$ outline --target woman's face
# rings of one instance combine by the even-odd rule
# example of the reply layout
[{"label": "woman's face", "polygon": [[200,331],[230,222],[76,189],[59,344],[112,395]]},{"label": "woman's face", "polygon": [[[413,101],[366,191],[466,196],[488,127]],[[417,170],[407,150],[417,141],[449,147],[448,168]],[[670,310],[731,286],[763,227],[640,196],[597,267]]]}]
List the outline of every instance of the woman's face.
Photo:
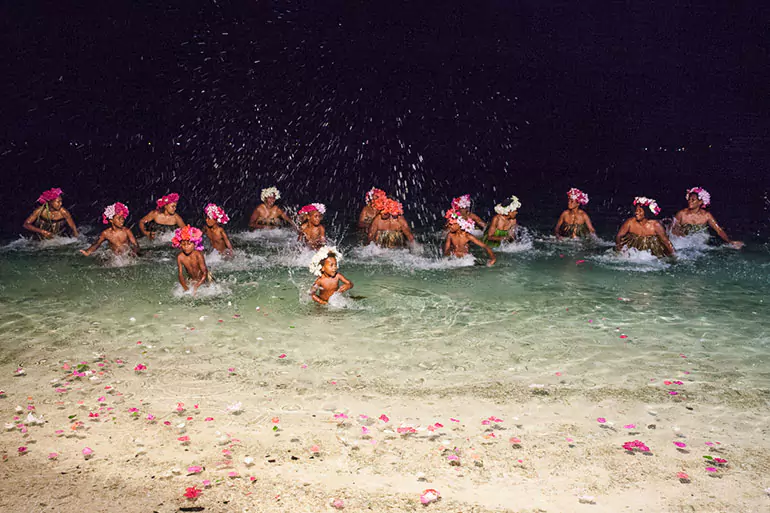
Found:
[{"label": "woman's face", "polygon": [[49,208],[52,210],[59,210],[62,206],[63,202],[61,196],[59,196],[49,202]]},{"label": "woman's face", "polygon": [[568,209],[574,209],[579,207],[579,202],[578,204],[577,200],[571,198],[569,199],[568,200]]},{"label": "woman's face", "polygon": [[635,209],[634,218],[638,221],[645,219],[645,212],[643,207],[639,205],[637,205]]},{"label": "woman's face", "polygon": [[174,203],[168,203],[164,208],[164,213],[170,215],[174,215],[176,211],[177,207],[177,202],[172,202]]},{"label": "woman's face", "polygon": [[692,209],[698,208],[702,206],[702,199],[701,201],[697,194],[693,193],[691,193],[688,197],[688,207]]}]

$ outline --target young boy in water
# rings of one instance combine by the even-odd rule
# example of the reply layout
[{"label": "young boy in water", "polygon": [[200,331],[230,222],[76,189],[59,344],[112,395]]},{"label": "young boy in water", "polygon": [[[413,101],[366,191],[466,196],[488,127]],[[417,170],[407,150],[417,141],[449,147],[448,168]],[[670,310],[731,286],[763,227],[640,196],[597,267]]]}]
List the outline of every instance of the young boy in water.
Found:
[{"label": "young boy in water", "polygon": [[233,256],[233,247],[222,225],[229,223],[229,218],[223,209],[215,204],[210,203],[204,208],[205,218],[204,233],[209,239],[213,248],[228,258]]},{"label": "young boy in water", "polygon": [[319,203],[315,203],[304,206],[297,214],[306,216],[307,222],[302,225],[298,240],[304,241],[310,248],[317,250],[326,244],[325,234],[325,229],[321,224],[322,216],[325,212],[325,206]]},{"label": "young boy in water", "polygon": [[131,230],[124,226],[125,220],[129,214],[129,210],[123,203],[117,202],[105,208],[103,215],[103,223],[111,226],[104,230],[96,242],[86,250],[79,250],[85,256],[90,256],[106,241],[108,241],[110,250],[116,255],[121,255],[130,251],[134,256],[138,253],[139,247],[137,242]]},{"label": "young boy in water", "polygon": [[184,271],[186,271],[193,283],[193,293],[204,283],[209,276],[208,270],[202,252],[204,249],[202,242],[202,232],[198,229],[188,225],[183,228],[176,230],[172,242],[173,247],[182,249],[177,257],[178,271],[178,278],[181,285],[186,292],[189,288]]},{"label": "young boy in water", "polygon": [[336,293],[342,293],[353,288],[353,283],[338,272],[338,260],[341,260],[342,256],[335,247],[328,247],[324,246],[315,254],[309,267],[310,271],[318,277],[312,286],[310,292],[311,298],[316,302],[320,304],[328,304],[329,299]]},{"label": "young boy in water", "polygon": [[496,259],[494,252],[485,244],[468,232],[474,228],[474,223],[464,217],[458,210],[452,209],[447,212],[445,216],[449,226],[449,232],[447,235],[444,246],[444,256],[454,256],[460,258],[469,254],[469,243],[474,243],[486,251],[489,257],[488,266],[495,265]]}]

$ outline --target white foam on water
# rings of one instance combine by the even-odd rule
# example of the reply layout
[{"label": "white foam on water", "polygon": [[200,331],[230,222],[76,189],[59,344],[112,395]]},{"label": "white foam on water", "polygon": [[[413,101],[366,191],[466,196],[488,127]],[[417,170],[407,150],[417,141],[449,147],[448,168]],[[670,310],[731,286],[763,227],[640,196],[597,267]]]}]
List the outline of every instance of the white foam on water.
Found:
[{"label": "white foam on water", "polygon": [[590,258],[591,261],[595,261],[617,270],[625,270],[639,272],[647,272],[667,270],[672,265],[652,255],[649,251],[640,251],[634,248],[626,248],[622,251],[608,250],[605,254]]},{"label": "white foam on water", "polygon": [[226,257],[216,250],[209,251],[205,256],[205,260],[208,267],[214,270],[231,271],[241,271],[262,268],[267,265],[267,260],[264,256],[250,254],[243,250],[235,249],[231,258]]},{"label": "white foam on water", "polygon": [[82,236],[78,238],[72,237],[57,236],[50,239],[38,240],[31,238],[27,238],[20,236],[20,237],[4,246],[0,247],[1,251],[34,251],[58,248],[75,244],[88,242]]},{"label": "white foam on water", "polygon": [[497,249],[499,252],[508,253],[517,253],[526,252],[532,250],[534,246],[534,235],[527,229],[522,227],[518,227],[518,233],[515,240],[509,242],[503,241]]},{"label": "white foam on water", "polygon": [[187,280],[189,288],[186,292],[178,282],[172,291],[172,296],[179,299],[184,298],[207,298],[231,295],[232,291],[227,284],[221,282],[205,283],[198,288],[194,293],[191,281]]},{"label": "white foam on water", "polygon": [[294,230],[286,228],[275,228],[273,229],[261,229],[250,231],[244,231],[234,232],[229,235],[231,239],[236,240],[251,241],[274,242],[286,242],[296,240],[297,234]]},{"label": "white foam on water", "polygon": [[357,263],[389,265],[412,270],[424,270],[447,269],[462,267],[469,267],[475,265],[475,258],[471,255],[467,255],[461,258],[451,257],[435,257],[425,256],[426,251],[422,245],[415,244],[413,249],[394,249],[382,248],[373,243],[366,246],[353,249],[350,253]]},{"label": "white foam on water", "polygon": [[134,266],[139,263],[139,259],[131,253],[116,254],[108,250],[99,257],[105,268],[120,268]]}]

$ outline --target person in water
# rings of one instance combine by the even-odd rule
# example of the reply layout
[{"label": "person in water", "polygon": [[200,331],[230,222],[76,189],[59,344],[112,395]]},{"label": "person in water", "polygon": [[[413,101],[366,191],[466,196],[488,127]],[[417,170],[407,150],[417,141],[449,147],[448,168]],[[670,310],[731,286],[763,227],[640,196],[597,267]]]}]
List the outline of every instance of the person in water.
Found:
[{"label": "person in water", "polygon": [[497,204],[494,209],[496,213],[489,225],[483,238],[483,242],[489,246],[495,248],[499,247],[502,242],[513,242],[518,224],[516,218],[521,204],[517,196],[511,196],[509,205],[505,206],[501,204]]},{"label": "person in water", "polygon": [[308,269],[317,277],[310,290],[310,295],[313,300],[320,304],[328,304],[329,299],[336,293],[342,293],[353,288],[353,283],[338,272],[338,264],[342,257],[341,253],[334,247],[322,246],[313,257]]},{"label": "person in water", "polygon": [[303,206],[297,214],[305,216],[307,220],[301,227],[298,240],[303,242],[311,249],[317,250],[326,244],[325,229],[321,222],[326,210],[325,204],[317,203],[314,203]]},{"label": "person in water", "polygon": [[375,202],[375,207],[379,212],[370,225],[368,233],[368,242],[374,242],[379,246],[385,248],[401,248],[414,243],[414,237],[408,224],[403,215],[403,207],[401,203],[395,200],[388,198],[378,198]]},{"label": "person in water", "polygon": [[451,205],[451,209],[457,211],[464,218],[472,221],[482,229],[486,229],[487,223],[484,221],[477,215],[470,210],[471,205],[470,194],[466,194],[453,199]]},{"label": "person in water", "polygon": [[595,230],[588,215],[581,207],[586,205],[589,201],[587,194],[576,188],[572,188],[567,192],[568,200],[567,209],[563,211],[559,218],[554,231],[557,238],[585,239],[591,236],[596,236]]},{"label": "person in water", "polygon": [[469,243],[473,243],[486,251],[489,257],[488,266],[492,266],[497,261],[494,252],[485,244],[469,232],[475,228],[473,221],[465,218],[459,210],[451,209],[445,215],[449,228],[444,245],[444,256],[454,256],[460,258],[469,254]]},{"label": "person in water", "polygon": [[105,208],[103,214],[102,223],[110,225],[107,229],[103,230],[96,242],[86,250],[79,250],[85,256],[90,256],[106,241],[108,241],[110,250],[116,255],[122,255],[129,252],[135,256],[139,250],[139,246],[131,230],[125,226],[125,221],[129,214],[129,209],[123,203],[117,202]]},{"label": "person in water", "polygon": [[61,197],[63,193],[60,188],[52,188],[42,193],[37,200],[40,206],[36,208],[23,224],[23,228],[36,234],[40,239],[49,239],[53,237],[62,235],[65,224],[68,226],[73,236],[77,237],[80,235],[69,211],[62,206],[63,203]]},{"label": "person in water", "polygon": [[705,209],[710,206],[711,201],[711,197],[709,193],[701,187],[694,187],[686,191],[686,198],[688,203],[688,207],[679,211],[675,216],[673,225],[671,231],[673,235],[682,236],[690,235],[696,233],[707,232],[710,226],[724,242],[739,250],[744,246],[744,242],[731,240],[725,232],[720,226],[712,214]]},{"label": "person in water", "polygon": [[233,256],[233,247],[222,225],[229,223],[229,218],[223,208],[220,207],[210,202],[204,209],[205,221],[203,232],[208,238],[213,248],[223,255],[228,258]]},{"label": "person in water", "polygon": [[282,209],[276,205],[276,201],[281,197],[279,190],[275,186],[267,188],[261,190],[261,203],[257,206],[250,217],[248,225],[251,230],[260,229],[267,229],[279,227],[284,222],[289,224],[299,231],[299,229],[296,225]]},{"label": "person in water", "polygon": [[175,193],[171,193],[162,197],[156,201],[156,208],[143,217],[139,222],[139,229],[142,234],[150,240],[154,239],[159,231],[170,231],[175,227],[182,228],[186,226],[184,221],[176,211],[179,198],[179,194]]},{"label": "person in water", "polygon": [[194,293],[206,280],[210,278],[203,254],[204,247],[202,241],[203,234],[200,230],[194,227],[188,225],[182,228],[176,229],[172,242],[173,247],[181,249],[177,257],[178,271],[178,276],[179,282],[184,290],[188,291],[190,287],[185,276],[185,270],[192,283]]},{"label": "person in water", "polygon": [[643,197],[636,197],[634,201],[635,211],[634,217],[630,218],[623,223],[616,236],[616,250],[620,251],[624,248],[632,248],[642,251],[648,251],[657,257],[674,255],[675,251],[662,226],[658,221],[645,218],[648,210],[654,215],[659,215],[660,209],[655,199]]},{"label": "person in water", "polygon": [[376,188],[372,188],[366,193],[365,198],[366,203],[360,213],[357,225],[362,240],[367,238],[368,229],[379,212],[375,207],[375,200],[382,198],[386,198],[386,194],[383,190]]}]

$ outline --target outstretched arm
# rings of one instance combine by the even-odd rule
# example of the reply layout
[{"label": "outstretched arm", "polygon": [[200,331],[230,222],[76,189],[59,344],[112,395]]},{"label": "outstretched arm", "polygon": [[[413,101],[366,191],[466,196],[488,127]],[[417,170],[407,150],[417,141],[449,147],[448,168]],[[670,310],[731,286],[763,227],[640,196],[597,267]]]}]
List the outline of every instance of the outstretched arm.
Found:
[{"label": "outstretched arm", "polygon": [[629,232],[632,219],[629,219],[623,223],[618,232],[616,236],[616,250],[620,251],[622,244],[621,239]]},{"label": "outstretched arm", "polygon": [[327,304],[327,301],[326,301],[319,297],[316,293],[320,288],[319,279],[317,279],[312,286],[310,290],[310,295],[313,301],[314,301],[320,304]]},{"label": "outstretched arm", "polygon": [[482,220],[479,216],[474,213],[470,213],[470,217],[477,225],[481,226],[482,229],[486,229],[487,223]]},{"label": "outstretched arm", "polygon": [[496,257],[494,253],[491,248],[479,240],[474,236],[468,233],[468,240],[473,243],[485,250],[488,255],[489,259],[487,266],[491,266],[494,265],[496,261]]},{"label": "outstretched arm", "polygon": [[142,234],[146,237],[151,240],[154,238],[154,232],[148,232],[146,229],[146,223],[154,220],[157,214],[157,211],[153,210],[143,217],[139,222],[139,229]]},{"label": "outstretched arm", "polygon": [[656,221],[655,224],[655,233],[660,239],[663,243],[667,250],[668,255],[675,255],[675,250],[666,233],[664,228],[660,223]]},{"label": "outstretched arm", "polygon": [[365,215],[367,211],[367,207],[364,207],[361,211],[360,216],[359,214],[358,225],[357,223],[358,228],[363,228],[367,227],[366,220],[367,216]]},{"label": "outstretched arm", "polygon": [[208,278],[208,270],[205,261],[204,257],[200,251],[196,251],[195,254],[198,262],[199,268],[202,272],[201,274],[201,278],[196,282],[194,286],[194,290],[198,291],[197,290]]},{"label": "outstretched arm", "polygon": [[178,279],[181,285],[185,291],[189,290],[184,273],[183,265],[181,261],[181,254],[177,257],[178,269]]},{"label": "outstretched arm", "polygon": [[233,250],[233,247],[229,239],[229,238],[224,230],[222,230],[223,239],[225,243],[226,248],[228,249],[231,254]]},{"label": "outstretched arm", "polygon": [[408,222],[402,217],[400,217],[400,225],[403,233],[406,237],[410,244],[415,242],[414,241],[414,237],[409,226]]},{"label": "outstretched arm", "polygon": [[68,225],[72,232],[75,237],[78,237],[79,235],[77,228],[71,215],[68,210],[62,208],[62,213]]},{"label": "outstretched arm", "polygon": [[450,256],[451,252],[451,234],[447,233],[443,248],[443,252],[444,256]]},{"label": "outstretched arm", "polygon": [[127,236],[134,255],[138,254],[138,253],[140,249],[139,245],[133,234],[131,229],[130,228],[126,228],[127,232]]},{"label": "outstretched arm", "polygon": [[584,216],[585,224],[586,224],[589,231],[592,235],[596,236],[596,231],[594,227],[588,214],[584,212]]},{"label": "outstretched arm", "polygon": [[281,209],[279,209],[280,214],[279,215],[284,221],[288,223],[297,231],[299,231],[299,228],[293,220]]},{"label": "outstretched arm", "polygon": [[564,222],[566,215],[566,211],[560,215],[560,216],[554,229],[554,233],[557,238],[561,239],[560,231],[561,227],[564,223]]},{"label": "outstretched arm", "polygon": [[89,256],[95,252],[104,242],[107,239],[103,231],[97,241],[91,246],[85,250],[80,250],[80,253],[85,256]]},{"label": "outstretched arm", "polygon": [[257,225],[257,221],[259,218],[259,204],[253,211],[251,215],[248,223],[248,227],[253,230],[254,229],[256,229]]},{"label": "outstretched arm", "polygon": [[353,288],[353,283],[343,276],[342,274],[338,273],[337,278],[344,284],[337,289],[337,293],[342,293]]},{"label": "outstretched arm", "polygon": [[187,225],[185,223],[179,214],[175,214],[175,216],[176,226],[179,228],[183,228]]},{"label": "outstretched arm", "polygon": [[23,224],[23,228],[29,231],[39,234],[45,238],[49,238],[53,235],[49,231],[39,228],[33,224],[40,216],[44,207],[44,205],[35,209],[31,215],[27,218]]},{"label": "outstretched arm", "polygon": [[741,241],[733,241],[728,237],[726,233],[717,222],[714,216],[709,213],[708,216],[708,224],[717,234],[722,240],[731,245],[739,249],[744,245]]},{"label": "outstretched arm", "polygon": [[671,228],[671,234],[678,236],[682,236],[683,234],[681,229],[682,219],[682,211],[680,210],[674,217],[673,222]]}]

